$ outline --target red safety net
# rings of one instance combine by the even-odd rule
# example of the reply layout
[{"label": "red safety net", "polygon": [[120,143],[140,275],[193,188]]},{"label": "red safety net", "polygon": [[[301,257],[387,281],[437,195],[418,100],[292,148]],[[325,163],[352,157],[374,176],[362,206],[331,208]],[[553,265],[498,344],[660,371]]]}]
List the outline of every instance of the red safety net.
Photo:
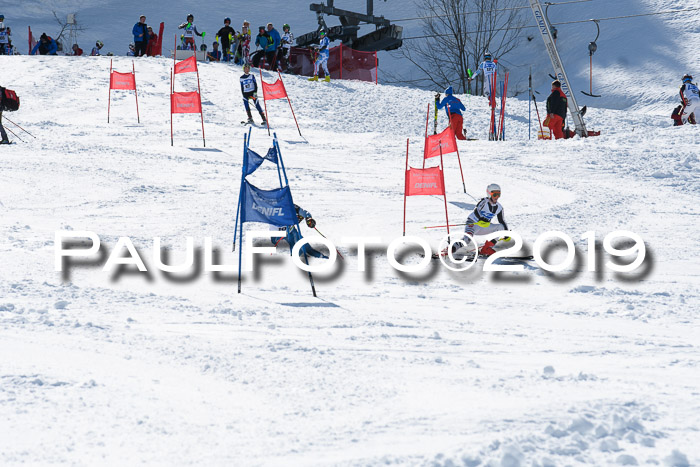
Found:
[{"label": "red safety net", "polygon": [[[377,82],[378,62],[376,52],[364,52],[355,50],[341,44],[330,49],[327,65],[332,79],[350,79]],[[314,72],[315,51],[313,49],[292,47],[288,59],[288,69],[294,74],[306,76],[313,76]],[[323,74],[321,66],[318,73]]]},{"label": "red safety net", "polygon": [[444,131],[438,134],[429,136],[425,138],[424,158],[427,159],[434,157],[440,156],[440,147],[442,147],[442,155],[443,155],[458,151],[456,140],[453,129],[451,127],[447,127]]},{"label": "red safety net", "polygon": [[197,67],[196,58],[194,54],[193,56],[187,59],[183,60],[175,65],[174,70],[174,74],[193,72],[197,72]]},{"label": "red safety net", "polygon": [[286,90],[282,81],[278,79],[273,84],[269,84],[261,80],[262,84],[263,94],[265,101],[283,98],[286,98],[287,96]]},{"label": "red safety net", "polygon": [[422,169],[410,167],[407,171],[405,179],[406,180],[405,193],[406,196],[426,195],[445,195],[443,172],[440,167],[435,167]]},{"label": "red safety net", "polygon": [[110,89],[119,90],[136,90],[135,75],[132,73],[123,73],[112,71],[110,75]]},{"label": "red safety net", "polygon": [[171,114],[182,113],[202,113],[200,94],[197,92],[177,92],[172,94],[171,95]]}]

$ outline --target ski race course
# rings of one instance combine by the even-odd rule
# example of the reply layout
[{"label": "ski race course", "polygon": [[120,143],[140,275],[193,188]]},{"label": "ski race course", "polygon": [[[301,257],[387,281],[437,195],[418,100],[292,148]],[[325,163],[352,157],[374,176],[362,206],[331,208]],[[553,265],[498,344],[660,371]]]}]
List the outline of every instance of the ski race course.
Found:
[{"label": "ski race course", "polygon": [[[284,241],[274,255],[262,255],[255,272],[244,273],[241,295],[237,293],[237,273],[209,273],[200,265],[184,273],[166,274],[155,268],[153,237],[161,237],[172,265],[184,260],[187,236],[200,251],[211,236],[219,263],[237,265],[238,253],[231,250],[241,172],[245,115],[238,86],[239,65],[200,64],[206,148],[198,115],[174,115],[174,146],[170,147],[169,58],[135,60],[141,123],[137,123],[133,93],[112,91],[111,123],[107,124],[108,58],[2,56],[2,85],[15,89],[23,101],[20,111],[4,114],[33,134],[36,140],[2,120],[24,140],[0,149],[0,464],[329,465],[697,465],[700,461],[699,222],[698,127],[671,127],[670,113],[677,88],[651,90],[669,97],[662,110],[611,110],[588,105],[586,127],[603,132],[596,138],[538,142],[536,113],[528,141],[528,101],[509,97],[506,112],[506,141],[489,142],[487,98],[461,95],[467,136],[478,140],[458,142],[468,195],[463,191],[455,154],[444,156],[449,222],[462,224],[489,183],[500,183],[508,226],[522,236],[529,255],[537,238],[551,229],[566,233],[576,243],[576,261],[564,271],[550,274],[530,260],[521,272],[485,272],[481,260],[468,272],[454,273],[434,260],[422,273],[398,273],[388,263],[385,246],[401,235],[406,141],[410,137],[410,166],[421,167],[426,110],[433,92],[353,81],[309,82],[302,77],[284,76],[304,138],[300,137],[285,101],[269,101],[270,123],[278,138],[295,202],[313,214],[317,227],[344,255],[330,272],[314,274],[318,298],[312,297],[307,275],[293,265]],[[105,253],[100,262],[72,265],[63,273],[54,270],[56,230],[94,231]],[[619,229],[634,232],[645,241],[647,258],[634,273],[616,273],[605,264],[611,257],[601,250],[604,236]],[[422,228],[445,223],[442,197],[426,196],[407,199],[407,234],[426,239],[436,252],[445,230]],[[120,237],[130,237],[149,270],[101,270]],[[381,237],[381,245],[367,250],[366,272],[358,271],[358,251],[340,241],[342,237]],[[273,142],[266,129],[253,127],[250,147],[263,155]],[[277,170],[267,162],[254,175],[257,186],[276,188]],[[595,230],[599,252],[596,272],[590,272],[584,233]],[[178,75],[177,90],[196,90],[195,77]],[[114,69],[129,72],[132,60],[115,56]],[[546,260],[554,264],[564,260],[566,248],[556,248]],[[401,261],[414,265],[424,260],[412,249]],[[245,230],[267,230],[269,226],[246,224]],[[303,225],[303,235],[313,238],[319,234]],[[440,112],[440,129],[448,123]]]}]

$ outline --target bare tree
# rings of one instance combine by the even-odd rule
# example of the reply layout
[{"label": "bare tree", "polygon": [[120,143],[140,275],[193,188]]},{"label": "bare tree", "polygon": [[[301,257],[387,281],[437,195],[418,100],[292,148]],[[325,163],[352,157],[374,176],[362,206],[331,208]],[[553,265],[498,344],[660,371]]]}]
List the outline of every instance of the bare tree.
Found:
[{"label": "bare tree", "polygon": [[[417,10],[423,12],[422,23],[422,35],[419,39],[406,40],[403,47],[395,53],[411,62],[420,77],[411,80],[404,76],[388,73],[390,82],[405,84],[409,82],[420,87],[441,89],[449,85],[455,87],[455,92],[462,93],[470,89],[468,69],[475,70],[488,50],[496,59],[505,56],[516,47],[524,20],[521,14],[521,3],[517,0],[417,0]],[[483,79],[480,77],[477,83],[479,93],[483,88]]]},{"label": "bare tree", "polygon": [[[88,29],[77,22],[77,13],[68,14],[65,21],[61,20],[54,10],[53,14],[56,20],[61,27],[61,29],[54,39],[56,41],[59,51],[67,50],[71,50],[72,45],[77,42],[77,34]],[[67,39],[68,42],[67,47],[64,47],[64,43]]]}]

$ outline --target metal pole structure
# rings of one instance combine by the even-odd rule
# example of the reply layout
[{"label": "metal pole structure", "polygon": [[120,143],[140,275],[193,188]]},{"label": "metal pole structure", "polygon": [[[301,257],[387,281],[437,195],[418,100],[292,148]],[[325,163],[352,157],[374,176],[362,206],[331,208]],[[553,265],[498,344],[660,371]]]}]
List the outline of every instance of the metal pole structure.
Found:
[{"label": "metal pole structure", "polygon": [[173,69],[171,69],[171,83],[170,104],[171,108],[170,112],[171,118],[170,117],[171,123],[171,146],[175,145],[174,144],[173,133],[173,116],[172,109],[174,86],[173,73]]},{"label": "metal pole structure", "polygon": [[552,36],[552,32],[543,12],[539,0],[529,0],[536,22],[546,47],[557,78],[561,83],[561,88],[567,98],[568,107],[575,125],[576,133],[580,136],[588,136],[584,121],[577,104],[562,62],[557,50],[555,42]]},{"label": "metal pole structure", "polygon": [[444,202],[445,206],[446,220],[448,239],[448,245],[450,242],[450,236],[449,223],[447,206],[446,195],[446,191],[444,179],[444,164],[443,160],[441,140],[440,141],[440,153],[441,171],[441,175],[442,181]]},{"label": "metal pole structure", "polygon": [[529,95],[528,102],[528,140],[532,139],[531,138],[531,111],[532,89],[532,83],[531,66],[530,68],[528,86]]},{"label": "metal pole structure", "polygon": [[[233,247],[232,251],[235,251],[236,239],[238,222],[241,204],[241,195],[243,188],[243,182],[246,175],[242,168],[241,188],[240,186],[236,217],[234,227],[234,232]],[[247,164],[247,158],[248,146],[250,142],[251,129],[250,127],[247,136],[244,132],[244,143],[243,160],[243,164]]]},{"label": "metal pole structure", "polygon": [[[265,109],[265,116],[268,133],[268,136],[270,136],[270,131],[269,118],[267,110],[266,103],[267,99],[265,99],[264,92],[263,93],[263,97]],[[263,86],[262,65],[259,70],[260,71],[260,75],[261,87]]]},{"label": "metal pole structure", "polygon": [[408,173],[408,162],[409,142],[409,138],[407,138],[406,162],[405,170],[404,175],[405,175],[404,192],[404,201],[403,224],[403,235],[401,236],[405,236],[406,228],[406,188]]},{"label": "metal pole structure", "polygon": [[[286,86],[285,89],[285,94],[287,94],[287,99],[294,118],[296,124],[298,129],[299,134],[303,137],[300,131],[300,128],[293,109],[290,98],[286,91]],[[283,80],[282,79],[281,74],[278,69],[278,72],[279,78],[283,85],[284,86]]]},{"label": "metal pole structure", "polygon": [[[446,104],[449,117],[449,123],[452,130],[455,146],[457,154],[461,177],[463,182],[463,189],[466,194],[466,187],[465,183],[462,169],[461,160],[459,153],[456,137],[454,130],[452,126],[451,115],[449,104]],[[441,164],[442,162],[442,146],[440,141]],[[443,169],[444,171],[444,164]]]},{"label": "metal pole structure", "polygon": [[111,94],[112,76],[112,59],[110,59],[110,68],[109,77],[110,75],[109,81],[108,102],[108,122],[109,124],[110,116]]},{"label": "metal pole structure", "polygon": [[138,100],[136,87],[135,74],[135,66],[133,60],[132,61],[132,72],[134,76],[134,87],[136,103],[137,117],[137,122],[140,123],[140,118],[138,104]]},{"label": "metal pole structure", "polygon": [[196,57],[196,50],[195,53],[195,62],[194,60],[197,78],[198,90],[198,95],[200,110],[201,123],[202,127],[203,143],[203,147],[206,147],[206,143],[204,130],[203,117],[203,111],[201,101],[201,93],[200,82]]}]

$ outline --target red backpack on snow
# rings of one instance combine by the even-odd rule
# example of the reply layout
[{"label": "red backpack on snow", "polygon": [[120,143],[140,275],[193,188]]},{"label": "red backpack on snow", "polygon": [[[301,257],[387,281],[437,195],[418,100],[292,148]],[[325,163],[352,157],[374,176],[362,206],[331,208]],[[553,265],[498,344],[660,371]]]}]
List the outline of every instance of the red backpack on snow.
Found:
[{"label": "red backpack on snow", "polygon": [[15,91],[1,87],[0,88],[0,110],[5,111],[18,111],[20,104],[20,100]]}]

